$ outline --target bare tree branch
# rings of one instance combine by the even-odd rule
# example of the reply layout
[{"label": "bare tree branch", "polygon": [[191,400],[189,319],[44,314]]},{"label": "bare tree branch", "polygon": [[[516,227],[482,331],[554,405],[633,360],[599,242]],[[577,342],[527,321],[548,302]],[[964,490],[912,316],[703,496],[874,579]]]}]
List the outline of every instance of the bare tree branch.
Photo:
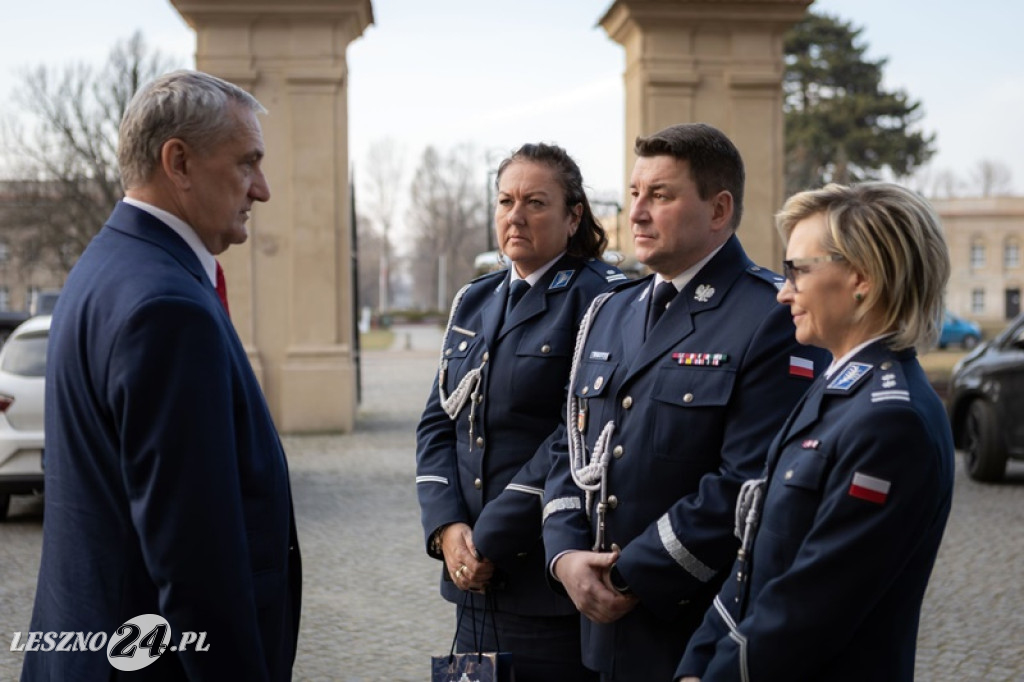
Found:
[{"label": "bare tree branch", "polygon": [[39,65],[23,72],[12,97],[21,114],[19,122],[7,122],[2,131],[5,153],[19,161],[7,172],[17,180],[6,187],[6,222],[35,232],[30,240],[9,239],[24,246],[25,252],[12,254],[15,258],[48,258],[67,272],[123,194],[120,186],[116,154],[118,126],[129,101],[140,85],[177,66],[169,57],[149,48],[139,32],[114,45],[105,64],[98,69],[84,64],[70,64],[62,67]]}]

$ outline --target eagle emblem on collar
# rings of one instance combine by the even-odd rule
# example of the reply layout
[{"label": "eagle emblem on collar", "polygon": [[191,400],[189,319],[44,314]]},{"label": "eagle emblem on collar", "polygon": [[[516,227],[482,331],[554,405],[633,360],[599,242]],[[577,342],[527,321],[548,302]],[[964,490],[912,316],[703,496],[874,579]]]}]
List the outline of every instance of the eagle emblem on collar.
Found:
[{"label": "eagle emblem on collar", "polygon": [[704,303],[708,302],[715,293],[715,289],[707,284],[703,284],[698,286],[695,292],[694,299],[699,302]]}]

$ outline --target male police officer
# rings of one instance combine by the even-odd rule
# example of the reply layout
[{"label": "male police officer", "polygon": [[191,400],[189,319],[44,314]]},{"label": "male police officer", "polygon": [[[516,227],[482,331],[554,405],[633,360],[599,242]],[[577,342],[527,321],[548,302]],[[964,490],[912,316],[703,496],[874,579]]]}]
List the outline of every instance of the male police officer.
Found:
[{"label": "male police officer", "polygon": [[545,493],[544,538],[550,570],[583,615],[583,661],[609,681],[670,680],[689,638],[718,589],[736,555],[733,510],[740,483],[761,473],[767,446],[824,361],[821,351],[797,345],[789,312],[775,301],[782,278],[750,262],[734,234],[742,213],[744,170],[738,150],[722,132],[706,124],[676,125],[636,142],[637,160],[631,177],[631,222],[637,258],[656,274],[598,298],[589,309],[577,347],[570,387],[566,438],[557,446]]}]

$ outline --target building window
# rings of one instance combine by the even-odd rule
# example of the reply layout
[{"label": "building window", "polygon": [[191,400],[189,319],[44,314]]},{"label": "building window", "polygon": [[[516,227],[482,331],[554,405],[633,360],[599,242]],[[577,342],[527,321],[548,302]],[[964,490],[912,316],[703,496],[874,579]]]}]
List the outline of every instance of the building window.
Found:
[{"label": "building window", "polygon": [[0,286],[0,311],[6,311],[10,310],[9,295],[9,289],[5,286]]},{"label": "building window", "polygon": [[9,248],[6,242],[0,242],[0,263],[6,262],[9,257]]},{"label": "building window", "polygon": [[974,289],[971,293],[971,310],[972,314],[983,314],[985,310],[985,294],[984,289]]},{"label": "building window", "polygon": [[970,258],[970,265],[972,269],[977,270],[981,269],[985,267],[985,245],[980,239],[976,239],[971,243]]},{"label": "building window", "polygon": [[1004,267],[1007,269],[1018,268],[1020,265],[1020,246],[1018,240],[1015,238],[1011,238],[1007,240],[1004,249]]}]

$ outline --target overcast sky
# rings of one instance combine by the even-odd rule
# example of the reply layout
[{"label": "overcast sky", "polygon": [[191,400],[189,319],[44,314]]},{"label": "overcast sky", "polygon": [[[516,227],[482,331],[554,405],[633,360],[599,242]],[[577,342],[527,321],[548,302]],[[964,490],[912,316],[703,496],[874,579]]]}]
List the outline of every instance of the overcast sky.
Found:
[{"label": "overcast sky", "polygon": [[[595,25],[612,0],[373,0],[375,24],[350,46],[350,139],[353,163],[360,164],[370,143],[389,136],[397,141],[407,154],[406,166],[410,172],[428,143],[443,149],[468,141],[492,162],[525,141],[548,141],[563,145],[578,160],[588,185],[597,192],[621,196],[623,172],[623,98],[621,85],[625,51]],[[1024,42],[1018,33],[1024,24],[1024,3],[993,0],[819,0],[811,7],[834,14],[863,27],[870,58],[888,58],[886,86],[902,88],[924,103],[924,130],[937,133],[938,154],[931,166],[967,175],[982,158],[1004,163],[1012,170],[1014,191],[1024,195],[1024,138],[1020,123],[1024,109]],[[191,65],[195,37],[167,0],[42,0],[5,2],[0,57],[0,111],[11,110],[10,93],[20,69],[42,63],[58,65],[77,60],[100,64],[114,42],[140,29],[149,43]]]}]

